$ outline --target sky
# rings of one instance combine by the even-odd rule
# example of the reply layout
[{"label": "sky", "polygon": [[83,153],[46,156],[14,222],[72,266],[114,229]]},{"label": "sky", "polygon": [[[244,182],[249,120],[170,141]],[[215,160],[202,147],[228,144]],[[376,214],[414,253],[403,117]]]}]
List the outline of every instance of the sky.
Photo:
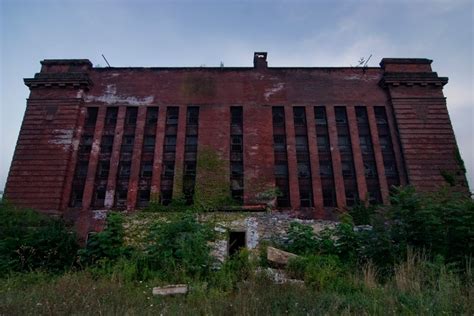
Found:
[{"label": "sky", "polygon": [[23,83],[23,78],[32,78],[40,69],[40,60],[49,59],[87,58],[95,65],[106,66],[101,54],[105,55],[112,66],[219,66],[221,62],[226,66],[252,66],[254,51],[267,51],[269,67],[288,66],[356,66],[361,57],[366,59],[372,55],[367,66],[377,66],[383,57],[433,58],[432,68],[441,76],[449,76],[449,82],[444,89],[450,115],[460,150],[466,165],[471,191],[474,187],[474,55],[474,1],[465,0],[432,0],[302,1],[144,1],[10,0],[0,0],[0,192],[4,188],[25,108],[29,90]]}]

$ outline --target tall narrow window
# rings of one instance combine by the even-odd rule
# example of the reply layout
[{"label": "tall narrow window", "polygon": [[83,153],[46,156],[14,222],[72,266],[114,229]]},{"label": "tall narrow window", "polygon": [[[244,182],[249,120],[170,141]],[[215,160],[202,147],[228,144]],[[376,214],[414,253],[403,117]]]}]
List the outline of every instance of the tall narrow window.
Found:
[{"label": "tall narrow window", "polygon": [[371,132],[368,119],[367,111],[366,107],[358,106],[356,109],[356,114],[359,133],[360,144],[365,172],[365,176],[367,185],[368,199],[371,204],[381,203],[381,195],[377,172],[375,159],[371,137]]},{"label": "tall narrow window", "polygon": [[347,206],[353,206],[358,200],[358,189],[354,169],[355,169],[354,164],[351,140],[350,137],[346,108],[337,106],[339,107],[335,107],[335,112],[337,125],[338,143],[338,147],[340,152],[344,186]]},{"label": "tall narrow window", "polygon": [[77,155],[77,161],[73,178],[71,194],[69,204],[72,207],[82,207],[82,201],[89,163],[89,159],[93,141],[93,137],[97,121],[98,111],[98,107],[88,107],[86,114],[86,121],[85,121],[83,134],[80,140]]},{"label": "tall narrow window", "polygon": [[274,106],[272,108],[274,144],[273,145],[274,150],[275,172],[274,171],[276,187],[278,189],[279,193],[277,197],[277,207],[282,208],[290,207],[289,184],[288,166],[287,155],[286,140],[285,117],[284,107],[280,106]]},{"label": "tall narrow window", "polygon": [[293,109],[295,132],[296,151],[298,168],[298,178],[300,201],[300,207],[312,207],[313,205],[312,183],[311,178],[311,171],[309,155],[307,131],[305,107],[294,107]]},{"label": "tall narrow window", "polygon": [[400,185],[399,179],[399,175],[398,170],[396,164],[395,156],[387,117],[385,107],[381,106],[375,106],[374,109],[377,126],[378,135],[384,163],[385,175],[389,188]]},{"label": "tall narrow window", "polygon": [[179,107],[168,107],[167,109],[166,118],[165,135],[163,153],[163,165],[161,179],[160,200],[163,205],[167,205],[172,201],[173,187],[174,175],[175,161],[176,143],[177,129],[179,114]]},{"label": "tall narrow window", "polygon": [[137,206],[140,207],[145,207],[149,204],[151,188],[151,180],[153,173],[153,167],[155,147],[156,137],[156,127],[158,118],[159,108],[157,107],[148,107],[146,111],[146,119],[145,124],[141,158],[140,165],[139,179],[138,183]]},{"label": "tall narrow window", "polygon": [[199,113],[199,107],[193,106],[187,107],[186,122],[185,151],[184,167],[183,180],[183,193],[187,204],[191,205],[193,202],[193,198],[195,189],[196,171],[196,163],[198,144],[198,135]]},{"label": "tall narrow window", "polygon": [[230,153],[231,183],[231,194],[233,199],[237,202],[243,204],[244,177],[243,162],[243,111],[242,107],[238,106],[234,106],[230,108],[231,114],[231,125],[230,129],[231,139]]},{"label": "tall narrow window", "polygon": [[135,139],[135,134],[138,107],[127,107],[125,112],[124,133],[122,138],[122,142],[120,150],[120,155],[117,180],[116,179],[115,203],[115,207],[120,209],[126,207],[128,192],[131,168],[131,164]]},{"label": "tall narrow window", "polygon": [[336,207],[336,201],[334,177],[332,167],[332,157],[330,149],[331,145],[330,143],[327,122],[326,108],[323,106],[315,106],[314,111],[317,143],[319,158],[320,173],[323,196],[323,207]]}]

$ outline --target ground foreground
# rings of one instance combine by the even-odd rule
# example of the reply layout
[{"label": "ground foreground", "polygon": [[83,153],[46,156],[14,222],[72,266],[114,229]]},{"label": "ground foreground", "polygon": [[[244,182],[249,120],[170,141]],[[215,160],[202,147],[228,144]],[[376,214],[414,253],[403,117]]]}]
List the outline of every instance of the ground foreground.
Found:
[{"label": "ground foreground", "polygon": [[345,282],[340,281],[333,285],[324,285],[324,288],[299,284],[275,284],[264,276],[253,275],[248,280],[238,283],[233,289],[227,290],[212,287],[205,283],[193,283],[189,295],[172,297],[153,297],[151,292],[154,282],[125,282],[118,276],[106,277],[97,277],[88,272],[68,273],[59,277],[52,277],[39,273],[22,274],[2,281],[0,292],[0,315],[159,315],[308,315],[328,314],[333,315],[384,315],[389,314],[426,315],[459,314],[472,315],[474,311],[474,304],[472,300],[474,289],[462,286],[454,275],[444,274],[433,284],[429,285],[412,272],[402,272],[384,285],[380,285],[371,278],[370,269],[365,271],[365,275],[353,276]]}]

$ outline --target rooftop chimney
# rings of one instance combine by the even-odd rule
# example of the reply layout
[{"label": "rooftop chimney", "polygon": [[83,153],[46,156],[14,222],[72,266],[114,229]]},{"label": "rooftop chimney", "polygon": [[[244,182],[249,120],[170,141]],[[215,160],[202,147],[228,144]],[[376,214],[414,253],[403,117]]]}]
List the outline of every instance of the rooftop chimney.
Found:
[{"label": "rooftop chimney", "polygon": [[266,69],[267,67],[267,52],[255,52],[254,55],[254,68],[259,69]]}]

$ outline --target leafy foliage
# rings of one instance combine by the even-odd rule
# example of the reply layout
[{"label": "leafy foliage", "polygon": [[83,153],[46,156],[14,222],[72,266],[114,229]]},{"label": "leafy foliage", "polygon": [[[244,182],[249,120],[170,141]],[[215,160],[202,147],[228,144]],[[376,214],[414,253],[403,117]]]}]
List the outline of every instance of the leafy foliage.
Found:
[{"label": "leafy foliage", "polygon": [[2,201],[0,204],[0,274],[4,274],[15,271],[20,272],[30,271],[40,269],[52,272],[58,272],[63,271],[73,266],[76,258],[76,253],[78,248],[75,236],[66,226],[62,221],[38,213],[31,210],[21,209]]},{"label": "leafy foliage", "polygon": [[210,270],[212,263],[212,259],[208,243],[213,237],[213,233],[211,229],[205,225],[197,222],[194,214],[187,213],[176,220],[168,223],[164,222],[158,222],[151,229],[149,237],[150,244],[146,250],[149,262],[154,267],[159,270],[165,275],[169,276],[179,272],[186,276],[191,276],[196,277],[207,274]]}]

